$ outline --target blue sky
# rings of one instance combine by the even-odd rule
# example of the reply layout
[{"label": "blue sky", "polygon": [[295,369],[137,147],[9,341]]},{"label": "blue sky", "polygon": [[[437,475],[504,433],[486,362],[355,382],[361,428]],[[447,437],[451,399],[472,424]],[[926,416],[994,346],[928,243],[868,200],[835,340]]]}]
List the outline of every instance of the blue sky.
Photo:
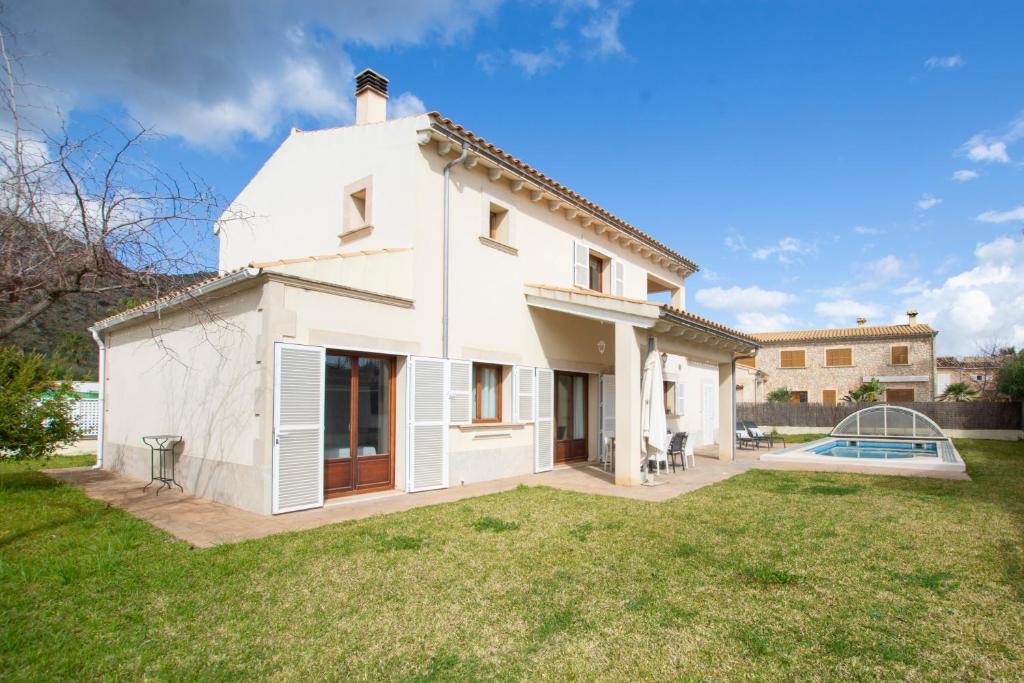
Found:
[{"label": "blue sky", "polygon": [[308,128],[352,122],[352,73],[369,65],[391,79],[393,108],[438,110],[691,257],[703,268],[687,282],[690,310],[748,330],[850,325],[859,314],[878,324],[901,320],[910,306],[939,329],[942,353],[972,353],[980,342],[1024,345],[1024,57],[1024,3],[614,2],[595,0],[535,2],[412,2],[204,3],[133,10],[85,0],[58,12],[53,2],[13,2],[8,18],[34,56],[26,67],[78,125],[130,115],[168,135],[153,153],[160,162],[197,171],[231,199],[294,126]]}]

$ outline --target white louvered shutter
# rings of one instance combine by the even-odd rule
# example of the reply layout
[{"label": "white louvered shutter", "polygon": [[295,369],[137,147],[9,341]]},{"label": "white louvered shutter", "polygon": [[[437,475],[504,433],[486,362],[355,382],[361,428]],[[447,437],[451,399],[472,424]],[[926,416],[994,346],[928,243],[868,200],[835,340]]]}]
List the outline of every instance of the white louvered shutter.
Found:
[{"label": "white louvered shutter", "polygon": [[533,367],[519,366],[514,366],[514,392],[515,397],[514,406],[515,413],[514,418],[515,422],[523,423],[532,422],[534,418],[535,396],[535,371]]},{"label": "white louvered shutter", "polygon": [[450,424],[468,424],[472,422],[473,378],[472,363],[468,361],[449,360],[450,379],[449,386],[450,408]]},{"label": "white louvered shutter", "polygon": [[584,244],[578,241],[574,241],[574,254],[573,280],[574,286],[584,288],[589,288],[589,248]]},{"label": "white louvered shutter", "polygon": [[675,390],[675,414],[679,416],[685,416],[685,385],[681,382],[676,382],[674,392]]},{"label": "white louvered shutter", "polygon": [[554,400],[554,374],[552,370],[537,368],[536,373],[536,409],[535,432],[535,472],[541,472],[553,469],[554,459],[554,427],[553,422]]},{"label": "white louvered shutter", "polygon": [[616,296],[624,296],[624,265],[619,259],[613,259],[611,263],[612,273],[612,294]]},{"label": "white louvered shutter", "polygon": [[410,368],[408,388],[409,400],[408,446],[409,450],[407,481],[407,490],[411,492],[442,488],[446,488],[448,484],[448,379],[447,362],[442,359],[414,357],[410,359]]},{"label": "white louvered shutter", "polygon": [[601,442],[600,447],[603,453],[606,446],[606,442],[607,438],[615,436],[615,379],[614,375],[602,375],[600,383],[600,393],[601,401],[600,406],[601,420],[600,424],[601,430]]},{"label": "white louvered shutter", "polygon": [[325,348],[291,344],[275,343],[274,420],[272,510],[275,514],[323,506],[323,457]]}]

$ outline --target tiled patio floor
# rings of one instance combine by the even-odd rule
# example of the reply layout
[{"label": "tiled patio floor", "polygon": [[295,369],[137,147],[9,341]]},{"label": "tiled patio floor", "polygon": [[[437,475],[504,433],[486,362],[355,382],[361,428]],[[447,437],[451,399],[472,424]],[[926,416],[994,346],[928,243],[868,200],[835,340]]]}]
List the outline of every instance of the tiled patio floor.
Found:
[{"label": "tiled patio floor", "polygon": [[[115,472],[85,468],[46,470],[51,477],[82,487],[89,497],[105,501],[142,519],[196,547],[210,547],[284,532],[304,530],[328,524],[359,519],[510,490],[520,485],[543,486],[589,494],[613,496],[651,502],[662,502],[755,468],[787,470],[843,472],[912,476],[938,476],[934,473],[843,465],[827,465],[760,461],[759,456],[769,451],[739,450],[735,462],[721,461],[709,456],[715,453],[716,446],[697,448],[696,466],[688,470],[658,474],[654,486],[620,487],[614,485],[614,475],[594,465],[561,466],[550,472],[497,480],[441,490],[409,494],[398,491],[352,497],[330,502],[323,508],[272,516],[259,515],[166,488],[158,497],[151,491],[142,493],[144,482]],[[969,478],[965,475],[949,473],[944,478]]]},{"label": "tiled patio floor", "polygon": [[743,472],[757,464],[751,458],[730,463],[698,456],[696,467],[688,470],[658,474],[655,486],[619,487],[614,485],[614,475],[592,465],[558,467],[554,471],[419,493],[390,492],[353,497],[329,503],[323,508],[272,516],[258,515],[203,498],[164,489],[157,497],[152,490],[142,493],[144,482],[115,472],[85,468],[47,470],[48,474],[60,480],[82,487],[90,497],[108,502],[197,547],[204,547],[262,537],[270,534],[314,528],[322,525],[402,511],[417,507],[443,503],[510,490],[520,485],[544,486],[590,494],[615,496],[654,502],[664,501]]}]

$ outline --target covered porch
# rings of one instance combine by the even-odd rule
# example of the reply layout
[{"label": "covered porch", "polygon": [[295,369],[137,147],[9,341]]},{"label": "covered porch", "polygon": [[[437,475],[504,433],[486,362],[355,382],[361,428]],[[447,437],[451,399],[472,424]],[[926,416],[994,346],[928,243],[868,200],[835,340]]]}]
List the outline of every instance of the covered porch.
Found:
[{"label": "covered porch", "polygon": [[758,345],[753,339],[741,333],[682,310],[652,302],[577,289],[531,283],[525,290],[526,303],[544,320],[541,343],[554,367],[573,345],[586,357],[596,344],[603,356],[601,366],[592,369],[599,398],[596,404],[598,419],[591,422],[589,441],[597,445],[596,453],[603,456],[610,436],[614,437],[614,483],[619,486],[639,486],[643,481],[643,467],[647,455],[642,445],[641,394],[643,366],[650,348],[657,348],[665,375],[666,423],[670,432],[687,431],[691,447],[705,454],[711,452],[720,462],[734,462],[736,455],[734,438],[736,373],[735,359],[753,355]]}]

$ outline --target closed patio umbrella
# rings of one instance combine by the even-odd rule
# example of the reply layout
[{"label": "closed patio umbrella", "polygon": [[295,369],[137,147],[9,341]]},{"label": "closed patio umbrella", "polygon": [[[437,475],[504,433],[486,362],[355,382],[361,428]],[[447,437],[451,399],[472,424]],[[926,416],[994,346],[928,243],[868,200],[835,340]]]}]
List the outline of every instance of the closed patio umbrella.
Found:
[{"label": "closed patio umbrella", "polygon": [[648,461],[654,461],[656,471],[657,463],[665,458],[667,429],[664,402],[664,383],[660,355],[655,344],[648,353],[644,368],[642,382],[642,397],[643,403],[641,419],[642,444]]}]

